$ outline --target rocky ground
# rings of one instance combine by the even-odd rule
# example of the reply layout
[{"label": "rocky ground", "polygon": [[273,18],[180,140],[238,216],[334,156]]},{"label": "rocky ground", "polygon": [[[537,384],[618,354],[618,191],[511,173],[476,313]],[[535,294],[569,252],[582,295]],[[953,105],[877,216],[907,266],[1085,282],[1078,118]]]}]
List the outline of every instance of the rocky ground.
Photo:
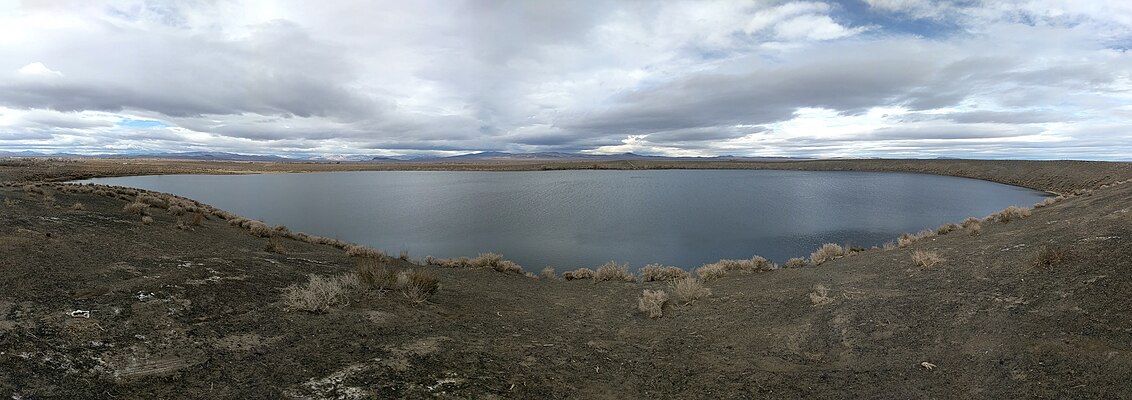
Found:
[{"label": "rocky ground", "polygon": [[[1020,183],[1039,189],[1079,194],[1007,222],[985,221],[976,237],[967,228],[914,241],[902,248],[869,250],[813,266],[746,274],[735,271],[706,283],[713,294],[689,305],[672,298],[656,320],[637,311],[642,289],[672,290],[668,283],[541,279],[484,268],[445,268],[385,257],[384,266],[436,272],[440,289],[425,302],[415,303],[397,290],[355,289],[341,303],[323,314],[297,310],[282,300],[286,287],[306,282],[309,275],[349,276],[359,261],[333,245],[312,244],[286,235],[273,250],[268,239],[212,214],[195,226],[177,212],[157,206],[147,208],[151,223],[123,208],[137,198],[118,189],[81,192],[67,185],[24,186],[29,181],[112,174],[95,164],[41,163],[0,167],[0,178],[21,183],[0,188],[0,397],[21,398],[777,398],[1132,398],[1132,227],[1132,184],[1115,184],[1132,177],[1128,163],[903,162],[893,167],[928,172],[951,165],[957,175]],[[276,168],[255,164],[208,165],[188,163],[165,172],[260,171]],[[912,261],[917,251],[944,259],[928,268]],[[873,164],[818,164],[829,169],[875,169]]]}]

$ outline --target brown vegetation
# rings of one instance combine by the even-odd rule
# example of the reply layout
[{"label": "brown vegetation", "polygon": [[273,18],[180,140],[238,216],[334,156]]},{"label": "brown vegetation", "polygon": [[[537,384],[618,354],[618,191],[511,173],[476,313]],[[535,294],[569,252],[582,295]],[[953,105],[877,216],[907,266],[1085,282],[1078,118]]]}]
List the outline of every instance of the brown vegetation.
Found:
[{"label": "brown vegetation", "polygon": [[439,287],[439,279],[434,271],[422,269],[416,269],[408,271],[402,272],[398,275],[398,281],[401,285],[401,293],[412,302],[418,304],[426,301],[438,291]]},{"label": "brown vegetation", "polygon": [[358,280],[354,275],[346,274],[330,277],[311,274],[307,283],[301,284],[295,284],[283,289],[283,300],[289,309],[318,313],[324,313],[337,306],[346,304],[348,300],[348,295],[350,291],[358,286]]},{"label": "brown vegetation", "polygon": [[573,280],[577,280],[592,279],[595,275],[595,271],[589,268],[582,267],[572,271],[567,271],[562,274],[563,279],[568,281]]},{"label": "brown vegetation", "polygon": [[597,268],[593,278],[596,282],[609,281],[636,282],[636,280],[632,273],[629,270],[629,264],[618,265],[615,261],[610,261]]},{"label": "brown vegetation", "polygon": [[1032,268],[1052,268],[1063,264],[1070,260],[1073,256],[1073,251],[1069,248],[1064,246],[1049,245],[1041,247],[1031,262]]},{"label": "brown vegetation", "polygon": [[783,268],[801,268],[807,266],[806,259],[801,257],[795,257],[789,259],[783,264]]},{"label": "brown vegetation", "polygon": [[917,265],[924,268],[928,268],[938,263],[945,261],[937,252],[931,251],[917,250],[913,252],[912,257],[913,262]]},{"label": "brown vegetation", "polygon": [[827,243],[809,255],[812,264],[819,265],[826,262],[849,254],[849,250],[841,246],[833,243]]},{"label": "brown vegetation", "polygon": [[642,268],[638,273],[639,278],[641,282],[660,281],[673,281],[673,280],[686,278],[691,275],[686,271],[678,267],[672,266],[664,266],[657,264],[649,264]]},{"label": "brown vegetation", "polygon": [[668,293],[662,290],[654,290],[644,289],[638,300],[638,310],[653,319],[660,318],[663,316],[663,307],[668,301]]},{"label": "brown vegetation", "polygon": [[685,305],[690,304],[698,300],[706,298],[712,294],[710,289],[703,285],[701,281],[694,278],[689,277],[680,279],[674,281],[670,284],[673,290]]}]

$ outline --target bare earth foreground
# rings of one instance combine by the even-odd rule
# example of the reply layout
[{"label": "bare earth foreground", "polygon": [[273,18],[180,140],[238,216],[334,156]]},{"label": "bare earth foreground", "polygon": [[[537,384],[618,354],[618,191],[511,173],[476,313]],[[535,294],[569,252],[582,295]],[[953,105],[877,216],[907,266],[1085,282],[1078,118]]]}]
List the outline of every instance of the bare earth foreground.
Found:
[{"label": "bare earth foreground", "polygon": [[[1071,162],[835,161],[712,164],[696,163],[446,165],[201,163],[142,160],[34,161],[0,161],[0,236],[0,397],[9,398],[791,398],[1132,398],[1132,187],[1132,164]],[[350,276],[358,259],[335,247],[282,238],[283,252],[269,251],[268,240],[210,213],[196,227],[170,209],[150,206],[151,224],[123,207],[136,198],[114,191],[75,190],[73,185],[27,183],[124,174],[271,172],[352,169],[550,169],[581,167],[618,168],[749,168],[912,171],[974,177],[1074,195],[1009,222],[984,221],[979,236],[964,230],[924,238],[901,248],[868,250],[813,266],[746,274],[736,272],[705,282],[713,294],[686,306],[674,296],[655,320],[637,310],[642,289],[672,290],[667,283],[542,279],[490,269],[419,266],[394,258],[382,258],[387,266],[436,272],[440,289],[426,302],[415,304],[399,291],[353,290],[343,303],[322,314],[290,309],[282,299],[285,287],[306,282],[309,274]],[[914,252],[936,252],[944,260],[926,268],[912,262]]]}]

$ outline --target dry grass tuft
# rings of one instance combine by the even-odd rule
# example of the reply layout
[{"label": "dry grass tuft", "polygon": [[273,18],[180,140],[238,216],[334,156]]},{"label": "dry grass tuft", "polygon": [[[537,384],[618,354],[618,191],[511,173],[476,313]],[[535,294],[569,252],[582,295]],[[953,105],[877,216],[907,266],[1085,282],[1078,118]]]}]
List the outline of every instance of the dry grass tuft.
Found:
[{"label": "dry grass tuft", "polygon": [[185,208],[179,205],[171,205],[167,210],[170,214],[171,215],[175,216],[179,216],[185,213]]},{"label": "dry grass tuft", "polygon": [[708,281],[720,278],[726,275],[726,270],[724,266],[717,263],[707,264],[700,267],[695,270],[696,275],[703,281]]},{"label": "dry grass tuft", "polygon": [[1048,197],[1042,201],[1037,203],[1033,205],[1033,208],[1041,208],[1052,205],[1063,199],[1063,197],[1060,196],[1056,197]]},{"label": "dry grass tuft", "polygon": [[808,296],[814,306],[825,305],[832,303],[835,300],[829,296],[829,289],[821,284],[817,284],[813,286],[813,290],[808,294]]},{"label": "dry grass tuft", "polygon": [[1006,223],[1028,217],[1032,214],[1030,209],[1014,206],[1010,206],[1003,210],[990,216],[994,220],[1002,223]]},{"label": "dry grass tuft", "polygon": [[687,272],[680,268],[672,266],[664,266],[657,264],[651,264],[642,268],[638,274],[641,282],[660,281],[673,281],[673,280],[686,278],[691,275]]},{"label": "dry grass tuft", "polygon": [[981,235],[982,229],[981,221],[976,223],[968,226],[967,229],[969,235],[972,236],[977,236]]},{"label": "dry grass tuft", "polygon": [[362,286],[369,289],[373,289],[381,291],[395,288],[397,282],[398,268],[384,265],[381,260],[367,257],[357,259],[355,273]]},{"label": "dry grass tuft", "polygon": [[916,265],[925,268],[929,268],[938,263],[945,261],[937,252],[917,250],[912,253],[912,259]]},{"label": "dry grass tuft", "polygon": [[889,251],[897,249],[898,247],[896,243],[892,241],[888,241],[890,242],[886,242],[882,245],[882,249],[885,251]]},{"label": "dry grass tuft", "polygon": [[645,314],[650,318],[661,318],[663,315],[663,307],[668,301],[669,297],[666,291],[660,290],[652,290],[644,289],[638,300],[638,310]]},{"label": "dry grass tuft", "polygon": [[205,218],[204,214],[200,213],[193,213],[192,217],[190,219],[189,225],[194,226],[198,226],[202,225],[203,221]]},{"label": "dry grass tuft", "polygon": [[408,250],[400,250],[398,258],[401,260],[406,262],[410,261],[410,256]]},{"label": "dry grass tuft", "polygon": [[168,203],[163,199],[159,197],[153,195],[147,194],[141,194],[137,196],[135,201],[146,204],[153,207],[160,208],[164,209],[168,207]]},{"label": "dry grass tuft", "polygon": [[291,309],[319,313],[326,312],[334,307],[346,304],[348,300],[348,295],[351,290],[360,286],[357,277],[351,274],[344,274],[333,277],[325,277],[311,274],[308,283],[292,285],[283,290],[283,302]]},{"label": "dry grass tuft", "polygon": [[833,243],[825,243],[822,247],[810,254],[810,261],[815,265],[819,265],[825,262],[847,255],[849,251],[841,246]]},{"label": "dry grass tuft", "polygon": [[702,284],[700,280],[689,277],[672,281],[671,286],[673,290],[685,305],[693,303],[698,300],[706,298],[712,294],[711,290]]},{"label": "dry grass tuft", "polygon": [[722,259],[715,263],[720,265],[727,271],[739,271],[743,273],[747,273],[771,271],[777,267],[776,265],[763,257],[755,255],[750,259],[741,259],[737,260],[733,259]]},{"label": "dry grass tuft", "polygon": [[125,212],[134,214],[143,215],[149,215],[149,205],[144,203],[138,202],[132,202],[127,204],[122,208]]},{"label": "dry grass tuft", "polygon": [[148,225],[152,224],[154,221],[154,220],[151,216],[145,215],[147,216],[143,216],[141,220],[143,224]]},{"label": "dry grass tuft", "polygon": [[359,257],[379,259],[384,259],[385,255],[383,251],[366,246],[354,244],[346,245],[344,249],[347,255],[353,257]]},{"label": "dry grass tuft", "polygon": [[448,268],[479,268],[492,269],[501,272],[506,272],[520,274],[524,272],[521,266],[511,261],[504,259],[502,255],[491,253],[481,253],[476,258],[472,259],[465,257],[445,259],[439,259],[431,256],[425,257],[424,262],[429,265],[435,265]]},{"label": "dry grass tuft", "polygon": [[401,284],[401,290],[403,295],[411,301],[415,303],[422,303],[435,294],[439,288],[439,280],[436,273],[433,271],[421,269],[416,269],[398,274],[398,280]]},{"label": "dry grass tuft", "polygon": [[595,271],[591,269],[583,267],[575,270],[566,272],[562,274],[563,279],[568,280],[574,280],[593,279],[595,275]]},{"label": "dry grass tuft", "polygon": [[75,211],[82,211],[86,209],[84,205],[82,203],[76,202],[70,208],[70,210]]},{"label": "dry grass tuft", "polygon": [[[278,236],[271,236],[267,245],[266,250],[273,253],[280,254],[286,254],[287,250],[283,244],[282,239]],[[181,219],[177,219],[178,229],[188,229]]]},{"label": "dry grass tuft", "polygon": [[541,273],[541,278],[546,279],[552,280],[556,280],[557,278],[556,271],[555,273],[555,268],[548,266],[543,269]]},{"label": "dry grass tuft", "polygon": [[783,265],[784,268],[801,268],[807,266],[806,259],[801,257],[795,257],[787,260]]},{"label": "dry grass tuft", "polygon": [[948,223],[940,226],[936,231],[936,235],[945,235],[955,231],[963,229],[962,225],[953,223]]},{"label": "dry grass tuft", "polygon": [[1037,268],[1050,268],[1058,266],[1068,261],[1073,257],[1073,253],[1069,248],[1060,246],[1043,246],[1035,256],[1031,262],[1032,267]]},{"label": "dry grass tuft", "polygon": [[629,271],[629,267],[628,263],[620,265],[613,261],[609,261],[598,268],[595,273],[593,279],[598,282],[605,281],[612,281],[635,282],[636,280],[632,273]]}]

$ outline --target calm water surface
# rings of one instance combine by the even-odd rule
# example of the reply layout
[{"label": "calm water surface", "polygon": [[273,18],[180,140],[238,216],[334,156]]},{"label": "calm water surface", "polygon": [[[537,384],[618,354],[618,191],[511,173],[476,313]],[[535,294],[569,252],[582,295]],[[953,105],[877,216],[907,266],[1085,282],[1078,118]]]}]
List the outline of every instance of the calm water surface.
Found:
[{"label": "calm water surface", "polygon": [[203,175],[148,176],[94,179],[87,182],[135,187],[183,195],[250,218],[287,225],[290,229],[369,245],[393,253],[406,249],[414,256],[456,257],[493,250],[533,271],[548,265],[564,268],[592,267],[611,260],[630,263],[634,269],[651,262],[691,268],[723,258],[747,258],[758,254],[780,263],[790,257],[807,255],[823,243],[831,242],[866,247],[892,240],[902,232],[913,232],[972,216],[984,216],[1011,205],[1029,206],[1043,199],[1043,192],[971,179],[902,173],[711,170],[668,170],[658,171],[425,172],[351,172],[225,176]]}]

